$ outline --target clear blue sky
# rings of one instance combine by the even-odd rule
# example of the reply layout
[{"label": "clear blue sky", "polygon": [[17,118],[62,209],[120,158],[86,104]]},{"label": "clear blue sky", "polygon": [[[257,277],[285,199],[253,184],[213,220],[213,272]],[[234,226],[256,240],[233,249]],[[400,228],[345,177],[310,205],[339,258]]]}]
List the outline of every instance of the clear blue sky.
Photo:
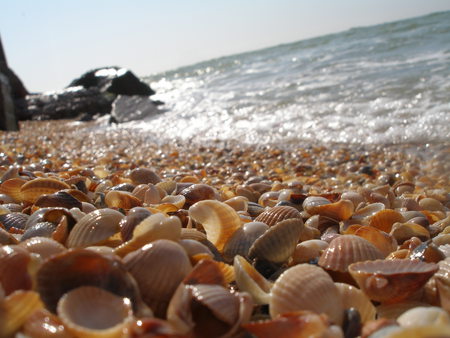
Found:
[{"label": "clear blue sky", "polygon": [[225,0],[131,0],[127,1],[105,0],[0,0],[0,33],[10,67],[16,72],[30,91],[40,91],[63,88],[74,78],[92,68],[109,65],[117,65],[129,68],[140,76],[171,69],[220,56],[233,54],[345,30],[352,27],[365,26],[407,18],[450,9],[450,0]]}]

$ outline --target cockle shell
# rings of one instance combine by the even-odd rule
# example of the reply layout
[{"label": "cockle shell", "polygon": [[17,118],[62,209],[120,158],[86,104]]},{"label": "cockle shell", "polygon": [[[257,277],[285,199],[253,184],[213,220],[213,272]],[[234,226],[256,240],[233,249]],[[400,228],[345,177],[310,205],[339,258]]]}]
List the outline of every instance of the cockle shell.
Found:
[{"label": "cockle shell", "polygon": [[137,250],[125,256],[123,260],[127,269],[135,279],[141,291],[143,300],[154,312],[157,317],[164,317],[166,309],[173,294],[180,283],[192,268],[189,258],[185,250],[177,243],[169,240],[161,239],[148,244]]},{"label": "cockle shell", "polygon": [[35,311],[43,307],[42,302],[39,297],[39,294],[34,291],[17,290],[2,300],[0,300],[0,337],[10,337],[20,328]]},{"label": "cockle shell", "polygon": [[354,235],[361,237],[365,239],[371,243],[380,250],[385,257],[397,249],[398,244],[395,238],[387,233],[371,226],[361,226],[355,231]]},{"label": "cockle shell", "polygon": [[106,208],[104,209],[100,209],[87,214],[77,222],[69,234],[66,244],[68,248],[81,247],[85,247],[93,245],[98,245],[105,241],[113,235],[120,231],[119,224],[124,216],[123,214],[113,209]]},{"label": "cockle shell", "polygon": [[377,260],[354,263],[349,266],[349,272],[366,295],[373,300],[383,302],[399,302],[406,299],[424,285],[431,276],[438,270],[438,266],[433,263],[425,263],[418,260]]},{"label": "cockle shell", "polygon": [[21,241],[22,241],[35,237],[51,237],[53,233],[56,229],[56,224],[49,222],[40,222],[35,224],[30,227],[28,227],[21,237]]},{"label": "cockle shell", "polygon": [[404,222],[405,220],[401,213],[397,211],[389,209],[385,209],[377,212],[377,213],[370,217],[369,225],[385,232],[388,233],[390,232],[393,224],[397,222]]},{"label": "cockle shell", "polygon": [[3,182],[0,187],[0,193],[5,194],[12,198],[13,198],[13,200],[17,202],[21,202],[22,201],[21,186],[28,182],[27,181],[21,178],[12,178]]},{"label": "cockle shell", "polygon": [[423,241],[430,239],[430,235],[429,231],[425,228],[417,224],[413,223],[402,223],[398,222],[393,224],[392,229],[390,233],[397,241],[400,244],[413,237],[417,237]]},{"label": "cockle shell", "polygon": [[433,277],[436,282],[437,293],[438,293],[441,306],[445,310],[450,313],[450,258],[446,258],[438,263],[439,269]]},{"label": "cockle shell", "polygon": [[437,307],[416,307],[407,311],[397,318],[397,322],[403,327],[410,327],[428,325],[449,325],[450,330],[450,315],[445,311],[441,308]]},{"label": "cockle shell", "polygon": [[145,208],[141,207],[136,207],[131,209],[130,209],[126,216],[121,220],[119,224],[121,235],[121,237],[124,242],[130,240],[133,234],[135,227],[143,220],[153,214],[152,212]]},{"label": "cockle shell", "polygon": [[236,211],[225,203],[214,200],[205,200],[196,203],[189,208],[189,215],[194,221],[201,224],[205,230],[207,237],[207,239],[213,243],[219,251],[222,251],[225,245],[236,230],[240,228],[241,224],[240,218]]},{"label": "cockle shell", "polygon": [[146,184],[150,183],[155,184],[161,182],[161,178],[151,169],[147,168],[136,168],[131,171],[129,176],[133,183],[136,184]]},{"label": "cockle shell", "polygon": [[71,249],[62,253],[51,257],[44,262],[37,273],[37,284],[36,288],[47,308],[51,311],[55,313],[57,304],[61,296],[72,289],[85,285],[96,286],[104,289],[120,296],[130,298],[133,304],[133,308],[137,309],[139,297],[138,289],[134,280],[126,270],[124,265],[119,258],[111,255],[106,256],[91,250],[76,248],[78,249]]},{"label": "cockle shell", "polygon": [[216,200],[216,190],[212,187],[206,184],[194,184],[182,190],[179,194],[185,197],[186,208],[190,207],[197,202],[204,200]]},{"label": "cockle shell", "polygon": [[43,308],[35,311],[28,318],[24,325],[22,331],[24,335],[28,337],[39,338],[73,338],[72,334],[70,334],[61,321],[58,317],[47,310]]},{"label": "cockle shell", "polygon": [[284,219],[271,227],[262,235],[255,240],[248,252],[248,256],[251,260],[256,258],[273,263],[283,263],[291,256],[294,251],[304,227],[303,222],[300,218]]},{"label": "cockle shell", "polygon": [[32,277],[29,271],[29,265],[31,261],[31,254],[24,248],[17,245],[0,246],[0,284],[6,295],[10,295],[13,291],[21,289],[27,290],[32,288]]},{"label": "cockle shell", "polygon": [[307,263],[311,261],[319,258],[323,251],[328,247],[329,243],[323,240],[311,239],[297,244],[292,257],[292,264]]},{"label": "cockle shell", "polygon": [[24,247],[28,252],[38,254],[43,258],[41,259],[46,259],[54,255],[59,254],[67,250],[63,245],[56,241],[50,238],[44,237],[34,237],[20,243],[20,246]]},{"label": "cockle shell", "polygon": [[160,213],[151,215],[140,222],[134,229],[133,234],[130,240],[124,243],[115,249],[115,253],[120,256],[124,256],[132,251],[136,250],[147,244],[159,239],[166,239],[176,241],[180,240],[181,232],[181,223],[178,217],[173,216],[167,217]]},{"label": "cockle shell", "polygon": [[121,297],[99,288],[90,286],[83,286],[72,290],[62,296],[57,305],[57,312],[59,317],[64,324],[68,331],[77,337],[87,337],[92,338],[96,337],[103,338],[123,337],[127,328],[131,322],[133,313],[131,307],[131,303],[129,299]]},{"label": "cockle shell", "polygon": [[23,213],[17,212],[13,212],[1,215],[0,216],[0,223],[4,226],[6,230],[8,230],[12,228],[21,229],[25,229],[27,220],[29,219],[29,215]]},{"label": "cockle shell", "polygon": [[326,272],[319,267],[307,264],[299,264],[288,269],[276,280],[271,290],[271,297],[269,305],[270,316],[273,318],[281,314],[301,310],[308,310],[313,311],[319,314],[324,313],[336,324],[341,325],[343,317],[343,312],[342,301],[338,290],[333,281]]},{"label": "cockle shell", "polygon": [[70,194],[63,190],[62,190],[55,193],[43,195],[38,198],[34,204],[34,206],[39,207],[63,207],[68,209],[75,208],[81,208],[82,206],[81,202]]},{"label": "cockle shell", "polygon": [[376,310],[368,297],[359,289],[351,285],[343,283],[335,283],[336,286],[341,296],[342,301],[344,309],[355,308],[357,309],[361,317],[361,322],[365,323],[371,320],[374,320],[376,316]]},{"label": "cockle shell", "polygon": [[290,206],[275,206],[267,209],[256,217],[254,221],[266,223],[268,226],[272,226],[281,221],[287,219],[293,218],[297,218],[302,219],[300,212],[296,209]]},{"label": "cockle shell", "polygon": [[135,196],[128,192],[122,191],[118,191],[110,190],[105,196],[105,202],[108,208],[119,208],[123,209],[128,210],[135,207],[141,206],[142,202]]},{"label": "cockle shell", "polygon": [[45,194],[50,194],[55,193],[61,190],[70,189],[70,186],[62,181],[54,178],[36,178],[27,182],[21,186],[20,191],[22,200],[29,203],[33,203],[41,196]]}]

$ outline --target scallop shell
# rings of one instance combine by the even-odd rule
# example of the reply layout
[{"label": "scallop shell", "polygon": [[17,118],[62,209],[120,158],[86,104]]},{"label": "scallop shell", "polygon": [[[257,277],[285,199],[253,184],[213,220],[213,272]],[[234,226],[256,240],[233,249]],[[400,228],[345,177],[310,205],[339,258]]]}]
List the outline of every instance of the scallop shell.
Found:
[{"label": "scallop shell", "polygon": [[369,225],[374,227],[387,233],[391,231],[393,224],[397,222],[405,222],[405,220],[401,213],[397,211],[389,209],[381,210],[372,216],[369,221]]},{"label": "scallop shell", "polygon": [[236,255],[240,255],[244,257],[248,257],[248,252],[254,241],[267,231],[270,227],[264,223],[260,222],[250,222],[245,224],[242,228],[237,229],[231,237],[229,241],[225,244],[223,252],[223,257],[226,262],[232,262]]},{"label": "scallop shell", "polygon": [[297,218],[286,219],[269,228],[265,233],[255,240],[253,244],[248,251],[248,255],[251,260],[255,258],[274,263],[283,263],[291,256],[294,251],[304,227],[302,219]]},{"label": "scallop shell", "polygon": [[33,203],[40,197],[45,194],[50,194],[55,193],[61,190],[70,189],[69,185],[57,179],[53,178],[36,178],[27,182],[21,186],[20,191],[22,200],[26,202]]},{"label": "scallop shell", "polygon": [[124,216],[123,214],[113,209],[106,208],[97,210],[85,215],[84,217],[77,222],[69,234],[66,244],[67,248],[81,247],[85,247],[93,245],[98,245],[120,231],[119,224]]},{"label": "scallop shell", "polygon": [[196,222],[202,224],[207,235],[207,239],[215,245],[219,251],[222,251],[225,245],[236,230],[240,228],[241,224],[240,218],[236,211],[225,203],[214,200],[205,200],[196,203],[189,208],[189,216]]},{"label": "scallop shell", "polygon": [[108,208],[119,208],[123,209],[128,210],[135,207],[141,206],[142,202],[135,196],[128,192],[122,191],[118,191],[110,190],[105,196],[105,202]]},{"label": "scallop shell", "polygon": [[67,251],[51,257],[44,262],[37,273],[37,283],[36,288],[40,295],[42,300],[50,311],[55,312],[58,301],[62,295],[71,290],[84,285],[96,286],[104,289],[122,297],[130,298],[136,310],[139,298],[138,292],[135,282],[127,272],[123,264],[118,258],[111,255],[107,256],[87,249],[71,249]]},{"label": "scallop shell", "polygon": [[399,302],[406,299],[413,294],[424,285],[431,276],[438,270],[438,266],[433,263],[426,263],[416,260],[376,260],[351,264],[349,267],[349,272],[364,292],[370,299],[382,302]]},{"label": "scallop shell", "polygon": [[22,326],[35,311],[43,307],[43,305],[39,297],[39,294],[33,291],[18,290],[11,294],[0,302],[0,312],[1,316],[0,325],[0,337],[10,337]]},{"label": "scallop shell", "polygon": [[373,245],[368,241],[359,236],[349,235],[343,235],[345,236],[340,236],[332,240],[328,247],[325,249],[320,257],[318,264],[325,269],[338,272],[344,273],[348,271],[348,266],[351,264],[356,262],[372,260],[384,258],[383,254]]},{"label": "scallop shell", "polygon": [[90,286],[84,286],[72,290],[62,296],[58,303],[57,312],[59,317],[69,331],[76,337],[115,337],[119,338],[124,336],[125,330],[132,320],[132,311],[129,299],[121,297],[99,288]]},{"label": "scallop shell", "polygon": [[160,213],[157,213],[149,216],[140,222],[135,228],[133,232],[132,238],[115,249],[115,253],[119,256],[124,256],[129,253],[140,248],[145,245],[159,239],[166,239],[176,241],[180,240],[181,232],[181,223],[178,217],[173,216],[167,217]]},{"label": "scallop shell", "polygon": [[180,283],[190,271],[192,267],[186,252],[180,245],[172,241],[161,239],[163,240],[157,240],[127,255],[123,260],[127,269],[135,279],[141,291],[143,300],[154,312],[157,317],[164,317],[169,302],[173,294]]},{"label": "scallop shell", "polygon": [[300,212],[296,209],[290,206],[276,206],[271,208],[267,209],[254,219],[256,220],[254,221],[266,223],[268,226],[272,226],[281,221],[287,219],[293,218],[297,218],[302,219]]},{"label": "scallop shell", "polygon": [[54,255],[59,254],[67,250],[62,244],[61,244],[54,240],[50,238],[42,237],[34,237],[20,243],[20,246],[24,247],[28,252],[38,254],[43,258],[41,259],[46,259]]},{"label": "scallop shell", "polygon": [[133,183],[137,185],[138,184],[150,184],[148,183],[156,184],[160,182],[161,182],[161,178],[152,170],[148,168],[136,168],[131,171],[129,176]]},{"label": "scallop shell", "polygon": [[343,283],[335,283],[336,286],[341,296],[342,301],[344,309],[355,308],[357,309],[361,317],[361,322],[365,323],[371,320],[374,320],[376,316],[376,310],[368,297],[359,289],[351,285]]},{"label": "scallop shell", "polygon": [[300,264],[287,269],[276,281],[271,290],[271,297],[269,305],[270,316],[273,318],[281,314],[301,310],[309,310],[320,314],[324,313],[329,316],[332,322],[341,325],[343,318],[342,303],[339,291],[328,274],[319,267],[307,264]]},{"label": "scallop shell", "polygon": [[362,226],[357,229],[354,234],[365,239],[371,243],[380,250],[385,257],[392,252],[396,250],[398,245],[396,239],[392,236],[371,226]]},{"label": "scallop shell", "polygon": [[293,261],[292,264],[307,263],[311,261],[319,258],[323,251],[328,247],[329,243],[322,240],[313,239],[304,241],[296,245],[296,247],[292,256]]}]

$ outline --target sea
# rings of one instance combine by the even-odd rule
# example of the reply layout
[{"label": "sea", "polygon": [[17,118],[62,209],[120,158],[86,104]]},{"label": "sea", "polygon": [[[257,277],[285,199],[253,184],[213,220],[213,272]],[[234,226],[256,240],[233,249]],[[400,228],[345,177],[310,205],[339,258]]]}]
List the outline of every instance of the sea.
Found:
[{"label": "sea", "polygon": [[203,142],[232,140],[248,144],[328,144],[339,143],[364,145],[383,144],[432,144],[449,142],[450,137],[450,11],[399,21],[364,27],[357,27],[341,32],[235,55],[225,56],[143,78],[158,93],[151,98],[165,102],[159,113],[150,118],[127,123],[121,128],[137,129],[158,140],[178,139],[191,142]]}]

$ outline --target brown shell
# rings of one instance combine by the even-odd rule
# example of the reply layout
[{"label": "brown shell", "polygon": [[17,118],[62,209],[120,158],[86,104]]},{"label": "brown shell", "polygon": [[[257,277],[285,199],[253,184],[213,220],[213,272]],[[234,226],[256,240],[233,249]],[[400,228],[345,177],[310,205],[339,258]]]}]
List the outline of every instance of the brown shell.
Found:
[{"label": "brown shell", "polygon": [[147,184],[149,183],[156,184],[159,182],[161,182],[161,178],[152,170],[148,168],[136,168],[131,171],[129,176],[133,183],[137,185],[140,184]]},{"label": "brown shell", "polygon": [[81,209],[82,205],[80,201],[65,191],[59,191],[52,194],[43,195],[38,198],[34,204],[35,206],[40,207],[61,207],[69,209],[73,208],[77,208]]},{"label": "brown shell", "polygon": [[384,258],[383,254],[373,245],[368,241],[359,236],[349,235],[343,235],[345,236],[340,236],[332,240],[327,249],[325,249],[320,257],[318,264],[325,269],[333,271],[343,272],[347,272],[350,264],[357,262]]},{"label": "brown shell", "polygon": [[50,238],[42,237],[34,237],[20,243],[20,246],[24,247],[28,252],[33,253],[39,254],[42,258],[42,259],[46,259],[50,257],[61,253],[67,250],[63,245],[56,241]]},{"label": "brown shell", "polygon": [[8,230],[12,228],[21,229],[25,229],[27,220],[29,219],[29,215],[23,213],[17,212],[11,212],[11,213],[0,215],[0,223],[4,226],[6,230]]},{"label": "brown shell", "polygon": [[429,231],[425,228],[417,224],[413,223],[394,223],[394,224],[390,233],[397,241],[400,245],[404,242],[413,237],[418,237],[421,241],[426,241],[430,239],[430,235]]},{"label": "brown shell", "polygon": [[105,196],[105,201],[106,205],[110,208],[119,208],[127,210],[132,209],[130,208],[141,206],[142,202],[136,197],[130,193],[124,191],[110,190]]},{"label": "brown shell", "polygon": [[135,309],[138,303],[139,296],[134,280],[127,272],[122,262],[117,258],[111,255],[107,256],[103,255],[91,250],[77,248],[69,250],[60,254],[53,256],[45,261],[37,273],[37,283],[36,288],[47,308],[54,313],[56,312],[57,303],[62,295],[75,288],[85,285],[97,286],[120,296],[130,298]]},{"label": "brown shell", "polygon": [[212,187],[206,184],[194,184],[182,190],[179,194],[186,198],[185,204],[187,208],[195,203],[199,201],[206,200],[212,200],[216,199],[216,190]]},{"label": "brown shell", "polygon": [[385,209],[378,212],[371,217],[369,221],[369,225],[388,233],[390,232],[393,224],[397,222],[405,222],[404,218],[401,213],[397,211],[389,209]]},{"label": "brown shell", "polygon": [[22,198],[25,202],[34,203],[41,196],[45,194],[51,194],[64,189],[68,189],[71,187],[62,181],[58,180],[54,178],[36,178],[30,181],[29,181],[22,185],[20,190]]},{"label": "brown shell", "polygon": [[141,207],[137,207],[130,209],[126,216],[121,220],[119,224],[121,235],[122,241],[127,241],[131,239],[133,232],[134,228],[143,220],[152,214],[152,212],[145,208]]},{"label": "brown shell", "polygon": [[399,260],[382,260],[368,261],[355,263],[349,266],[349,272],[363,291],[370,299],[382,302],[399,302],[406,299],[424,285],[433,274],[438,270],[438,266],[433,263],[426,263],[416,260],[409,260],[401,259]]},{"label": "brown shell", "polygon": [[28,265],[31,259],[30,253],[26,249],[17,245],[0,246],[0,285],[7,296],[18,289],[27,290],[32,288],[32,278],[28,270]]},{"label": "brown shell", "polygon": [[18,241],[13,235],[2,228],[0,228],[0,246],[2,245],[6,245],[17,244],[18,242]]},{"label": "brown shell", "polygon": [[74,338],[67,330],[64,326],[60,319],[55,315],[51,313],[46,309],[42,308],[42,309],[37,310],[28,318],[23,327],[23,332],[27,337],[40,338]]},{"label": "brown shell", "polygon": [[268,226],[272,226],[281,221],[286,219],[293,218],[297,218],[302,219],[301,214],[298,210],[293,207],[289,206],[276,206],[271,208],[267,209],[254,219],[256,220],[254,221],[266,223]]},{"label": "brown shell", "polygon": [[367,240],[370,242],[382,252],[385,257],[397,249],[398,244],[395,238],[387,233],[381,231],[376,228],[369,226],[361,226],[356,230],[354,234]]},{"label": "brown shell", "polygon": [[15,200],[15,201],[20,202],[22,201],[21,187],[26,183],[29,182],[25,180],[20,178],[12,178],[3,182],[0,187],[0,193],[6,194],[7,195]]}]

